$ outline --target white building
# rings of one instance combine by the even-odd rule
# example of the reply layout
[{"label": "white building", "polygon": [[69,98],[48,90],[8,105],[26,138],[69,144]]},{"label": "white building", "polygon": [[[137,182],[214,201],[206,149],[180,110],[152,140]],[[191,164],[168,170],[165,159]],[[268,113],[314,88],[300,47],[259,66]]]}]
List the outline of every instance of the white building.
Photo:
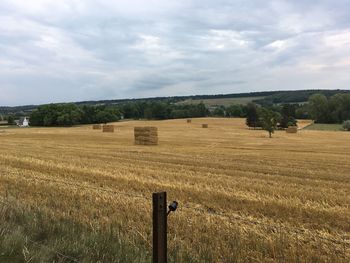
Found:
[{"label": "white building", "polygon": [[21,117],[17,122],[16,120],[17,125],[20,127],[29,127],[29,118],[25,117]]}]

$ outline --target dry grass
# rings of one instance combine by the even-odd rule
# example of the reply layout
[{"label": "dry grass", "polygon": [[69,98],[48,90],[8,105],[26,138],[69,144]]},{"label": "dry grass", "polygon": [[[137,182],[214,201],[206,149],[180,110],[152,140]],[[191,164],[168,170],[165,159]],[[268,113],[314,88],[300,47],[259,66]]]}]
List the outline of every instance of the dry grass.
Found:
[{"label": "dry grass", "polygon": [[[227,119],[207,118],[192,120],[193,125],[188,125],[185,120],[155,121],[135,121],[115,123],[118,133],[94,133],[89,126],[70,128],[37,128],[8,130],[0,135],[0,193],[9,195],[23,204],[39,207],[55,218],[69,220],[97,229],[104,229],[114,222],[118,221],[126,234],[136,235],[147,243],[151,243],[151,192],[166,190],[170,199],[179,201],[181,208],[169,218],[169,241],[170,251],[186,251],[199,262],[347,262],[350,255],[350,133],[325,132],[302,130],[293,136],[283,131],[277,131],[271,140],[265,131],[246,129],[243,119]],[[159,146],[149,147],[134,145],[134,126],[157,126],[159,135]],[[133,195],[148,197],[147,198],[127,196],[118,193],[127,191]],[[202,122],[209,123],[209,129],[201,129]]]}]

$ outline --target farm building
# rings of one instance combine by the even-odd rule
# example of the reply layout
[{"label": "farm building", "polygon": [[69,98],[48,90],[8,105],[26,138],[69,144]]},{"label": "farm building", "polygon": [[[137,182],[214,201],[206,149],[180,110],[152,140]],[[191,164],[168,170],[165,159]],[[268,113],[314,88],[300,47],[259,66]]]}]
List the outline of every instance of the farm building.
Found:
[{"label": "farm building", "polygon": [[20,119],[15,121],[16,125],[20,127],[29,127],[29,118],[25,117],[21,117]]}]

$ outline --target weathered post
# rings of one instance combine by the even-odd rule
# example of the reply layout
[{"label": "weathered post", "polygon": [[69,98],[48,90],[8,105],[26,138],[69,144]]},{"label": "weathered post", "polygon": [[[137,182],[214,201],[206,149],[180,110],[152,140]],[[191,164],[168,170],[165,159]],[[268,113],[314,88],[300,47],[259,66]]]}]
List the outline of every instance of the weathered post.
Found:
[{"label": "weathered post", "polygon": [[152,197],[153,207],[153,263],[167,263],[167,209],[166,192],[161,192],[157,193],[153,193]]}]

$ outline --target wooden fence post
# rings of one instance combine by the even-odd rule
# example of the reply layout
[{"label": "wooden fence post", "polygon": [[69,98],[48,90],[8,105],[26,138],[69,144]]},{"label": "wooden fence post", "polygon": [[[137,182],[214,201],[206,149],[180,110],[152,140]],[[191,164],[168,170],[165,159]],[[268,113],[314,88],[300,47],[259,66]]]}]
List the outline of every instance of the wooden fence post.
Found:
[{"label": "wooden fence post", "polygon": [[161,192],[152,194],[153,212],[153,263],[167,263],[167,207],[166,192]]}]

